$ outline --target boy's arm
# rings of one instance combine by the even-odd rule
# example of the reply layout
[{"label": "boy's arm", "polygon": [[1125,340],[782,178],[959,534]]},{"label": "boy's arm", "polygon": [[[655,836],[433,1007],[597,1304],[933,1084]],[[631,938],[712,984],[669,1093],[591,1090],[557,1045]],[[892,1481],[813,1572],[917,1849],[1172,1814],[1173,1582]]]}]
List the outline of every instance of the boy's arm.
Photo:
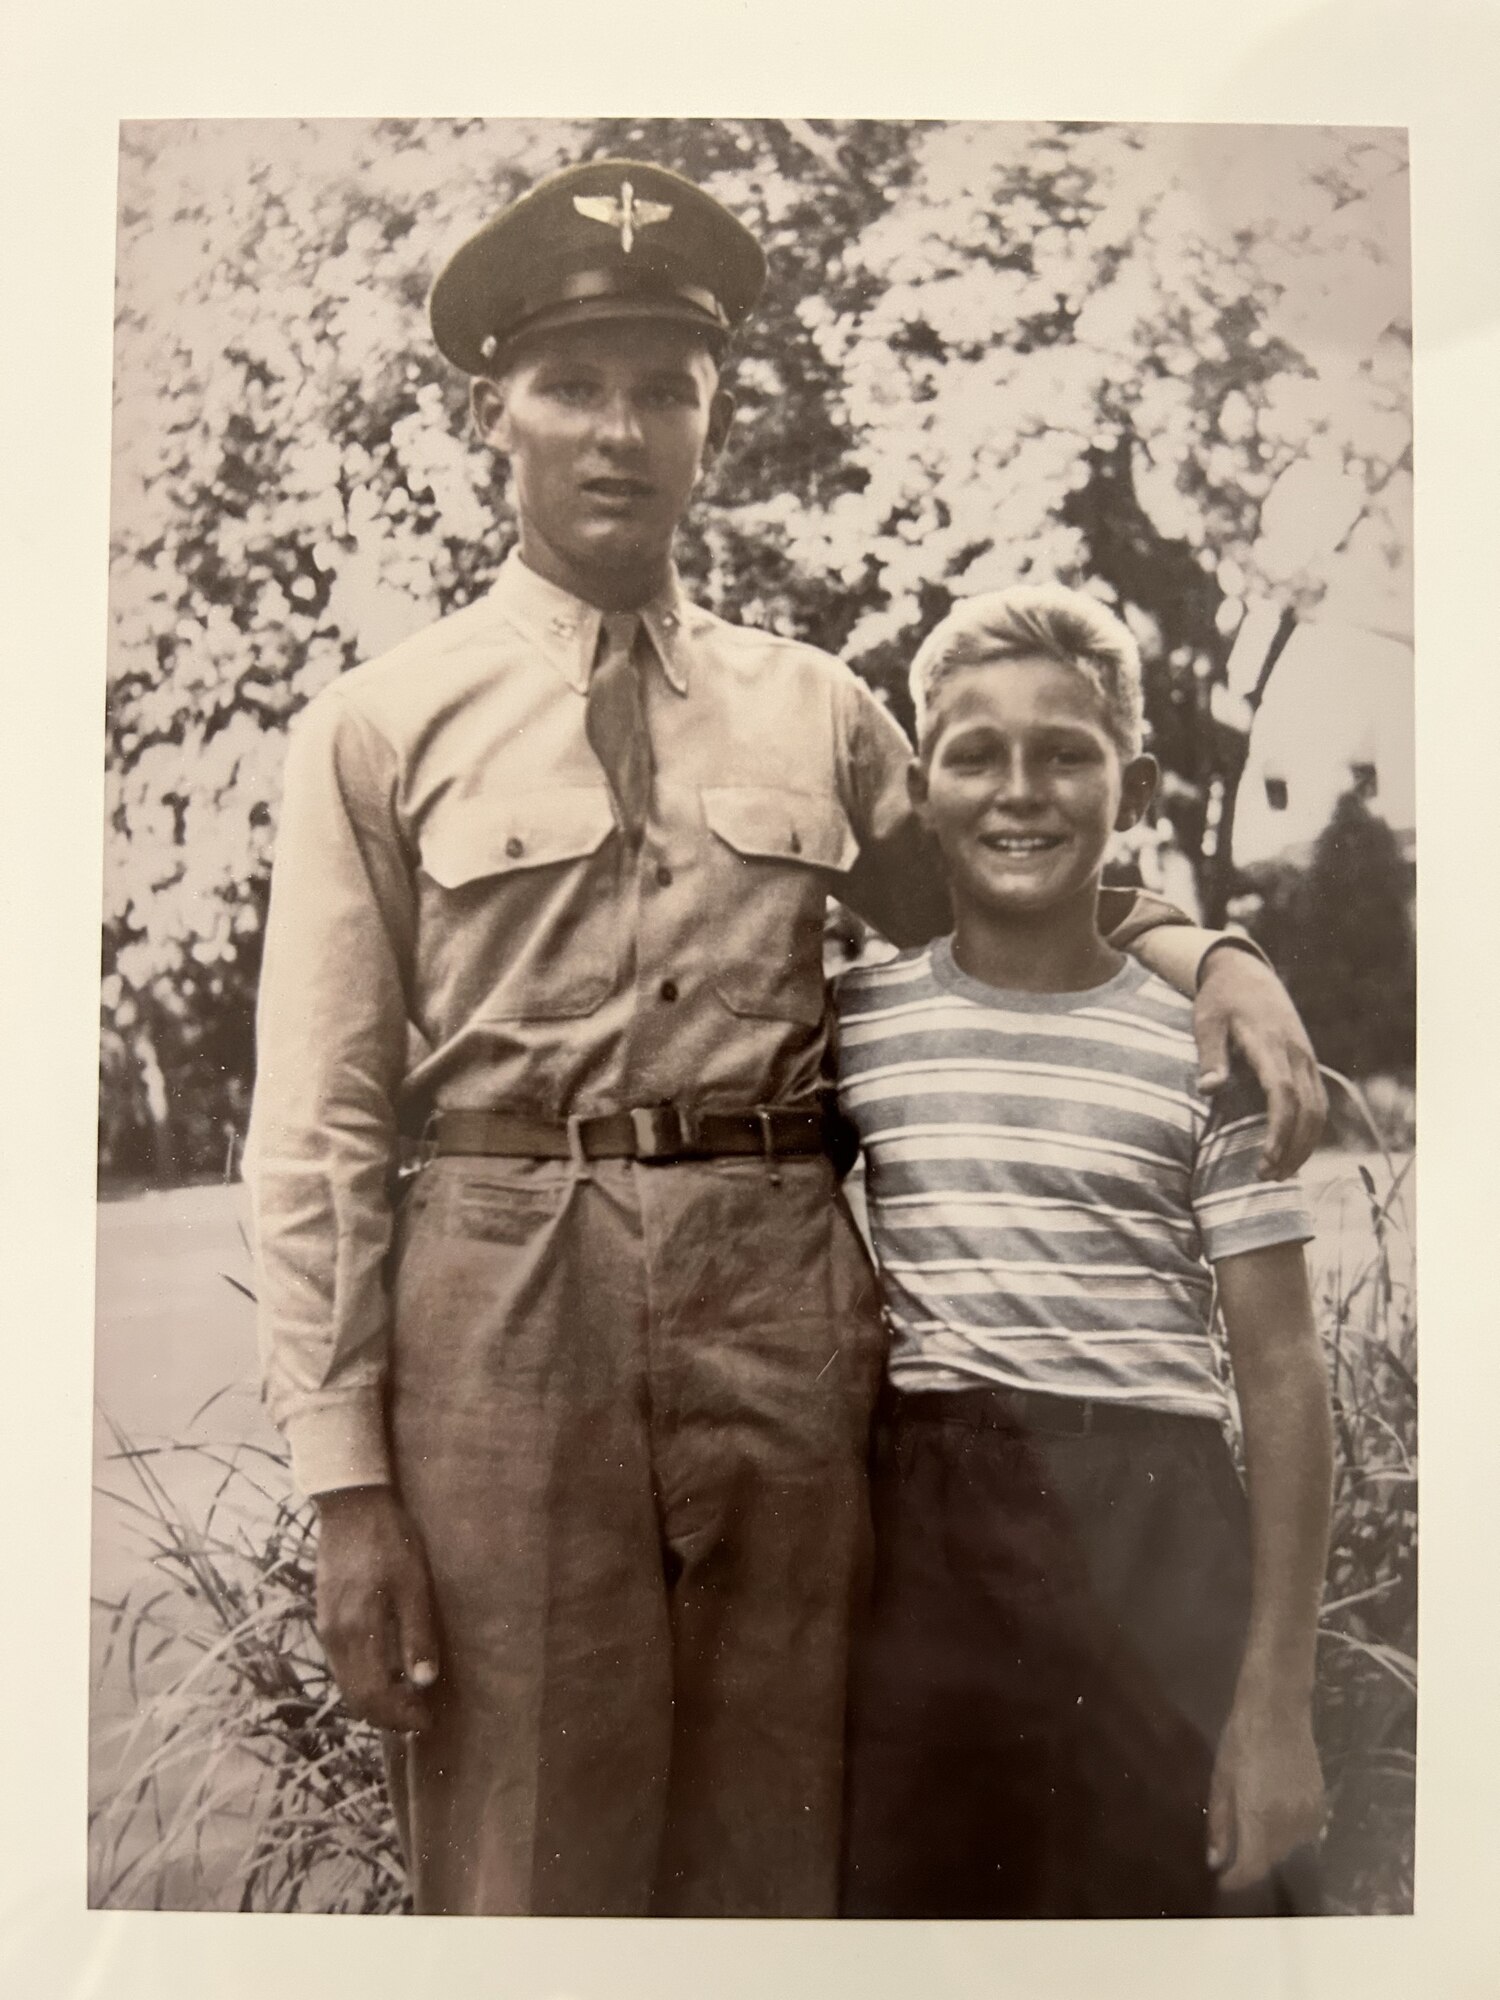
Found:
[{"label": "boy's arm", "polygon": [[1250,1506],[1251,1602],[1249,1630],[1232,1708],[1218,1748],[1209,1807],[1209,1859],[1230,1891],[1260,1881],[1293,1850],[1317,1837],[1325,1817],[1324,1791],[1311,1725],[1317,1623],[1327,1556],[1332,1482],[1332,1431],[1328,1384],[1300,1243],[1284,1243],[1225,1258],[1215,1268],[1243,1422]]}]

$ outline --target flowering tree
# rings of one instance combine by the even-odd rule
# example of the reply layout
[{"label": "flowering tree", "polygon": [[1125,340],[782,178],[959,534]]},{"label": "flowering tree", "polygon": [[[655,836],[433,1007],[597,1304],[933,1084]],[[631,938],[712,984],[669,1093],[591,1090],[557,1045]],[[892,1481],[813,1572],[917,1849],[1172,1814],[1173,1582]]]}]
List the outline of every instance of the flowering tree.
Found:
[{"label": "flowering tree", "polygon": [[1156,840],[1170,839],[1192,864],[1205,910],[1219,915],[1232,885],[1232,811],[1254,707],[1294,620],[1314,616],[1337,568],[1370,621],[1404,616],[1410,473],[1404,155],[1398,135],[1307,130],[669,120],[567,124],[469,121],[182,124],[128,127],[122,157],[109,730],[110,826],[105,931],[103,1145],[107,1163],[167,1173],[216,1164],[245,1113],[249,1027],[286,722],[317,687],[483,588],[510,536],[499,470],[468,436],[463,385],[433,351],[423,318],[426,287],[448,247],[541,172],[591,153],[644,153],[709,184],[767,243],[773,279],[734,368],[741,422],[681,545],[689,585],[727,615],[788,630],[842,654],[905,714],[905,662],[954,597],[1032,575],[1083,581],[1124,611],[1148,655],[1148,715],[1166,776]]}]

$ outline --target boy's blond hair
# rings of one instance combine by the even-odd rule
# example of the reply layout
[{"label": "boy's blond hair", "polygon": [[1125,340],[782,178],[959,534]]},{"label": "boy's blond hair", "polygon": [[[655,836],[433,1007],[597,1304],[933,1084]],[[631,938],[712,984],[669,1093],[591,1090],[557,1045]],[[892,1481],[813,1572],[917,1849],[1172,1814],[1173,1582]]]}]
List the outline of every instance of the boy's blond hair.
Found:
[{"label": "boy's blond hair", "polygon": [[943,682],[964,668],[1023,657],[1041,657],[1072,668],[1087,678],[1101,698],[1109,731],[1127,762],[1141,753],[1143,737],[1143,703],[1139,648],[1127,627],[1094,598],[1056,583],[1016,586],[961,601],[926,638],[913,660],[909,682],[920,750],[928,750],[936,694]]}]

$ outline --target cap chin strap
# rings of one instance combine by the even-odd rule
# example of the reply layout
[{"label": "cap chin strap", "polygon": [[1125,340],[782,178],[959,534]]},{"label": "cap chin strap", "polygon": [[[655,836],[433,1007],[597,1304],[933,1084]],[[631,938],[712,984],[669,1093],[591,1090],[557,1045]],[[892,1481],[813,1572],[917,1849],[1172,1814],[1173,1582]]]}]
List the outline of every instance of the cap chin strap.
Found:
[{"label": "cap chin strap", "polygon": [[605,270],[584,270],[571,275],[548,289],[546,296],[519,300],[516,316],[502,333],[491,333],[481,342],[480,351],[485,361],[492,361],[502,348],[526,332],[531,322],[552,312],[605,299],[644,304],[677,305],[691,308],[695,316],[708,323],[706,329],[728,334],[730,324],[728,315],[717,297],[708,289],[680,282],[664,283],[659,274],[636,274]]}]

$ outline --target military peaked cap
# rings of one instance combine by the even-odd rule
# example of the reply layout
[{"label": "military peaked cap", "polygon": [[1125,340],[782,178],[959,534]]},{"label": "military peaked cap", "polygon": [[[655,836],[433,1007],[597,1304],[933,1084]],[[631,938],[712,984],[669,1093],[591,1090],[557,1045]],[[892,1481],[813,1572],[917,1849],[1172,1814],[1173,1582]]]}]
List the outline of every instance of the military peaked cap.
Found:
[{"label": "military peaked cap", "polygon": [[429,311],[434,337],[445,357],[472,375],[490,372],[509,345],[522,336],[554,327],[625,318],[668,320],[690,325],[722,343],[751,311],[765,282],[765,257],[755,238],[726,208],[687,179],[647,162],[606,158],[566,169],[541,182],[469,238],[450,259],[432,287]]}]

